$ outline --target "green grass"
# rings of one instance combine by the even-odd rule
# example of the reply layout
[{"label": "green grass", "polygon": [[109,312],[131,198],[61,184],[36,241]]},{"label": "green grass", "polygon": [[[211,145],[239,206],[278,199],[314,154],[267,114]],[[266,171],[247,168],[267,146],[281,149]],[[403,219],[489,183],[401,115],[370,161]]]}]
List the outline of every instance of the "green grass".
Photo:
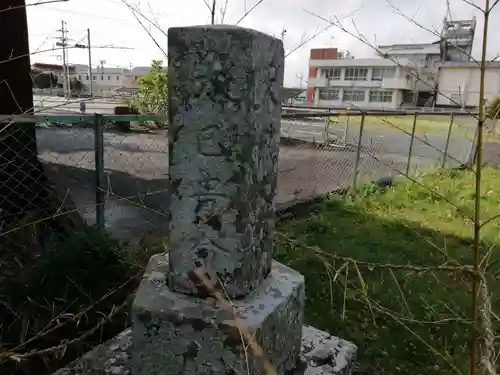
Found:
[{"label": "green grass", "polygon": [[[414,117],[413,115],[408,115],[404,116],[366,116],[364,126],[368,129],[380,129],[394,131],[401,131],[400,128],[410,133],[412,132]],[[426,115],[419,115],[417,118],[415,133],[436,134],[447,135],[450,123],[450,116]],[[474,118],[465,116],[456,116],[453,123],[452,132],[452,136],[472,137],[474,128]],[[347,116],[331,116],[332,122],[330,126],[345,126],[347,120]],[[361,120],[361,116],[349,116],[349,126],[355,127],[359,127]]]},{"label": "green grass", "polygon": [[[315,212],[306,218],[298,218],[279,224],[275,242],[275,258],[304,274],[306,281],[306,321],[359,345],[359,363],[362,369],[379,374],[455,374],[457,368],[466,374],[469,361],[468,350],[471,328],[471,284],[469,276],[461,273],[438,271],[417,272],[416,270],[374,266],[369,264],[432,266],[472,264],[472,221],[462,215],[463,210],[472,212],[475,198],[474,177],[471,172],[446,171],[417,178],[424,186],[409,182],[400,182],[385,190],[369,186],[353,194],[329,197],[315,207]],[[484,220],[500,212],[500,171],[485,169],[483,173],[482,216]],[[488,274],[495,312],[500,307],[498,273],[498,263],[500,259],[495,250],[490,253]],[[485,254],[500,242],[500,220],[493,220],[482,231],[481,255]],[[431,193],[429,189],[439,193],[441,197]]]}]

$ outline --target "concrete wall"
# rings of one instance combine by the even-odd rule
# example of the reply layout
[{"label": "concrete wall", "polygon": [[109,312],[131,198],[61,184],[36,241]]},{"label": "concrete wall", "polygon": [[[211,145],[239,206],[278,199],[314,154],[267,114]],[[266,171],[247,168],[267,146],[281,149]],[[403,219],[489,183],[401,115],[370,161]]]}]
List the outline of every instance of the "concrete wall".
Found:
[{"label": "concrete wall", "polygon": [[[470,64],[472,65],[465,67],[440,67],[438,75],[439,92],[436,105],[457,105],[452,102],[457,102],[464,106],[474,107],[479,105],[479,93],[480,73],[479,66]],[[500,96],[500,67],[489,67],[486,69],[485,84],[485,97],[487,101],[492,101],[495,97]]]}]

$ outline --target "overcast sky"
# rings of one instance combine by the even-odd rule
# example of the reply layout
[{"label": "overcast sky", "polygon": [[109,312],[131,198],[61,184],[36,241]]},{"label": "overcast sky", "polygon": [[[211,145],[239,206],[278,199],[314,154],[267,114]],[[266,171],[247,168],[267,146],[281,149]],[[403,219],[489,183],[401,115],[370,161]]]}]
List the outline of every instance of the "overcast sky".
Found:
[{"label": "overcast sky", "polygon": [[[284,37],[285,50],[290,51],[299,45],[304,36],[309,37],[328,26],[326,22],[310,14],[306,10],[325,18],[334,18],[351,32],[364,36],[369,43],[378,44],[433,42],[436,36],[423,28],[438,29],[447,12],[447,0],[262,0],[260,4],[243,19],[239,25],[255,29],[281,37],[282,30],[286,30]],[[153,59],[164,59],[163,53],[136,19],[130,9],[120,0],[70,0],[63,3],[55,3],[28,7],[28,16],[31,52],[51,49],[55,43],[62,20],[66,21],[71,42],[85,42],[86,29],[90,28],[92,46],[112,46],[133,48],[129,50],[97,48],[92,51],[92,65],[99,64],[100,60],[106,60],[105,66],[114,67],[145,66]],[[152,21],[167,33],[168,27],[210,23],[210,13],[204,0],[127,0],[132,6],[136,6],[150,22],[138,16],[163,50],[167,51],[167,37],[151,25]],[[374,51],[368,46],[336,27],[331,27],[286,58],[285,81],[286,86],[300,86],[301,75],[306,79],[309,52],[310,48],[325,47],[336,47],[340,50],[348,50],[358,58],[374,56]],[[474,52],[476,56],[480,53],[483,20],[480,11],[460,0],[449,0],[452,19],[467,19],[477,16],[478,21]],[[228,0],[224,24],[234,24],[260,0]],[[32,62],[48,62],[57,63],[61,58],[61,50],[33,54]],[[86,64],[88,59],[86,50],[71,49],[69,53],[69,62]],[[488,48],[488,55],[493,56],[500,52],[500,39],[491,33]],[[490,31],[494,30],[500,21],[500,5],[491,14]],[[227,0],[217,0],[217,23],[221,22],[221,10]],[[416,22],[410,22],[400,15],[395,7]],[[484,0],[468,0],[480,5]],[[40,0],[28,0],[33,3]]]}]

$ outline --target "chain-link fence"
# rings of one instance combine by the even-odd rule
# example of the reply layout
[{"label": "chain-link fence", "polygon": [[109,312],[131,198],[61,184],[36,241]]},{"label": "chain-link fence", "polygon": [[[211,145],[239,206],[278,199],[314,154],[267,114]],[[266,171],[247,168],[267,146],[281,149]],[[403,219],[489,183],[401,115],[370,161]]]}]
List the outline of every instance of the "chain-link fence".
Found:
[{"label": "chain-link fence", "polygon": [[278,202],[282,203],[295,199],[307,199],[319,194],[356,186],[364,182],[375,182],[383,184],[390,184],[393,177],[399,175],[409,177],[419,171],[445,167],[458,166],[467,162],[471,154],[475,130],[474,118],[469,114],[452,112],[426,113],[408,113],[396,112],[392,114],[384,112],[338,112],[309,114],[302,112],[283,116],[282,125],[282,147],[280,153],[280,174]]},{"label": "chain-link fence", "polygon": [[[277,206],[281,207],[322,194],[374,181],[380,184],[390,184],[393,177],[399,175],[410,177],[417,172],[435,168],[457,166],[469,160],[475,128],[473,118],[464,114],[448,113],[431,114],[343,113],[325,114],[284,114],[282,120]],[[152,232],[165,233],[167,228],[168,186],[168,141],[166,128],[143,128],[126,132],[118,131],[113,125],[124,121],[143,122],[156,120],[155,116],[128,116],[104,115],[82,116],[47,116],[36,116],[36,149],[45,177],[57,187],[59,197],[50,203],[52,211],[62,212],[58,206],[70,201],[87,223],[103,226],[115,237],[127,240],[139,239]],[[11,189],[14,176],[2,180],[2,190]],[[11,153],[22,155],[23,149],[14,141]],[[15,206],[12,192],[1,198]],[[17,166],[21,172],[24,165],[21,161]],[[28,128],[30,124],[17,125]]]}]

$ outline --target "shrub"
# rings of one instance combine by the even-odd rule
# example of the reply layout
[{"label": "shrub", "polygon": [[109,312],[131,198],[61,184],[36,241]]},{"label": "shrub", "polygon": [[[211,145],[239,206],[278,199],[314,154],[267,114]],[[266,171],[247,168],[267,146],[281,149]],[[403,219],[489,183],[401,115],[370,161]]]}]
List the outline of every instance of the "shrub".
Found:
[{"label": "shrub", "polygon": [[[14,347],[36,336],[43,329],[52,328],[87,308],[92,307],[79,321],[72,321],[35,340],[19,351],[24,352],[34,349],[41,349],[59,344],[65,340],[71,340],[92,328],[107,314],[111,311],[113,306],[119,305],[136,287],[136,283],[131,283],[93,306],[98,301],[109,292],[131,278],[138,270],[128,262],[127,254],[117,241],[93,227],[88,227],[63,239],[52,238],[37,255],[22,263],[15,259],[2,266],[3,270],[0,279],[0,318],[0,342],[3,350]],[[125,323],[125,315],[121,314],[113,323],[119,325],[121,330]],[[30,368],[27,374],[34,374],[32,360],[22,366]],[[115,334],[118,329],[113,325],[111,335]]]},{"label": "shrub", "polygon": [[500,96],[499,96],[489,103],[486,109],[486,116],[487,118],[496,120],[500,118]]}]

